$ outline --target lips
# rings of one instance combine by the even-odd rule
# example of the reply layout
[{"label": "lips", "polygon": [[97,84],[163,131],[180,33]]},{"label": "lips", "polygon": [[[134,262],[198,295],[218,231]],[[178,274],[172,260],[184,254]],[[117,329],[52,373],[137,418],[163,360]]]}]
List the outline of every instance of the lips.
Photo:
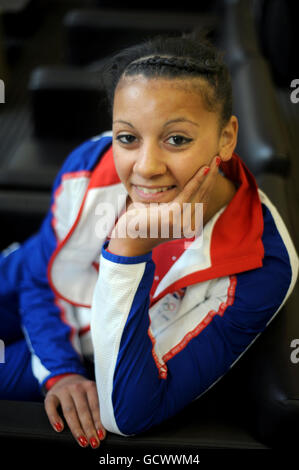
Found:
[{"label": "lips", "polygon": [[170,186],[152,187],[147,187],[136,185],[135,185],[137,189],[145,193],[146,194],[154,194],[160,192],[164,192],[168,190],[173,188],[175,186]]},{"label": "lips", "polygon": [[135,185],[133,185],[134,190],[136,195],[140,198],[147,201],[154,201],[161,200],[161,201],[166,198],[169,198],[169,194],[174,188],[175,190],[175,186],[169,186],[151,187],[147,187]]}]

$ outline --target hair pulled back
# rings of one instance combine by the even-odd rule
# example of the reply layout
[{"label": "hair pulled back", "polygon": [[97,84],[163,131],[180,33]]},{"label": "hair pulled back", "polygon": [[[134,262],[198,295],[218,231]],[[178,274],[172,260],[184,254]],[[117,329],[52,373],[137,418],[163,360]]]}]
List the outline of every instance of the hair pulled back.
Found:
[{"label": "hair pulled back", "polygon": [[129,76],[141,74],[148,78],[165,78],[169,79],[195,77],[203,78],[209,86],[201,90],[207,108],[211,111],[219,111],[221,127],[228,121],[232,113],[232,94],[230,74],[222,59],[222,55],[207,38],[205,33],[194,32],[180,36],[157,36],[142,43],[127,48],[118,53],[107,60],[102,70],[102,83],[106,91],[109,105],[112,112],[115,90],[120,80]]}]

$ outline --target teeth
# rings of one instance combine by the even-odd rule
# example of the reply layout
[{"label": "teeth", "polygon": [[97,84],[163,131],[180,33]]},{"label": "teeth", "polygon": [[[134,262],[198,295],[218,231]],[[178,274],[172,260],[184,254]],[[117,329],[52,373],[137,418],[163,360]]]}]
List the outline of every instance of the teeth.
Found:
[{"label": "teeth", "polygon": [[150,193],[155,194],[153,193],[163,192],[169,189],[171,187],[164,187],[152,189],[147,188],[140,186],[135,186],[143,192],[146,193]]}]

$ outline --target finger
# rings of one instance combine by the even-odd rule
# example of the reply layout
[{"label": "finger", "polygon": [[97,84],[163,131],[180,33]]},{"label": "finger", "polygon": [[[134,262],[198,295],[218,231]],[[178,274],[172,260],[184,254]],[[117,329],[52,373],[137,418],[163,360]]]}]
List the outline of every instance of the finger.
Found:
[{"label": "finger", "polygon": [[214,175],[218,173],[218,169],[221,163],[221,159],[217,154],[211,161],[209,167],[211,171],[208,174],[209,179],[213,173]]},{"label": "finger", "polygon": [[73,386],[74,391],[72,397],[76,407],[77,414],[79,418],[82,428],[92,448],[96,448],[100,446],[100,442],[97,436],[97,432],[91,411],[89,405],[89,403],[86,391],[82,386],[82,384],[77,384]]},{"label": "finger", "polygon": [[[196,223],[194,219],[194,208],[192,203],[200,201],[203,205],[202,210],[202,217],[205,214],[216,178],[221,160],[219,156],[215,156],[210,162],[210,166],[198,172],[199,176],[197,180],[199,182],[196,186],[196,178],[194,178],[195,182],[194,186],[194,190],[190,196],[188,202],[192,204],[192,217],[186,218],[187,226],[188,227],[184,227],[184,234],[188,234],[189,228],[191,236],[193,236],[195,231],[199,234],[202,232],[202,228],[201,224]],[[188,224],[189,218],[191,222],[190,227]],[[195,230],[196,226],[199,230]]]},{"label": "finger", "polygon": [[209,166],[203,166],[192,176],[183,189],[178,195],[172,202],[177,202],[181,204],[185,202],[191,202],[192,199],[204,181],[208,176],[211,170]]},{"label": "finger", "polygon": [[201,197],[201,199],[204,203],[206,199],[207,200],[214,184],[218,173],[218,169],[221,162],[221,160],[219,156],[215,156],[212,160],[209,169],[211,170],[210,171],[206,173],[206,177],[203,180],[196,194],[196,198],[199,194]]},{"label": "finger", "polygon": [[203,171],[203,177],[201,177],[200,182],[197,186],[195,184],[194,190],[190,198],[190,202],[197,201],[199,200],[204,203],[207,203],[217,176],[218,172],[218,168],[221,162],[220,156],[215,156],[211,161],[210,165],[208,168],[209,171]]},{"label": "finger", "polygon": [[61,404],[64,416],[66,420],[70,430],[72,434],[77,441],[81,447],[87,447],[88,441],[80,422],[77,412],[76,407],[71,395],[68,393],[66,393],[61,400]]},{"label": "finger", "polygon": [[219,166],[221,162],[221,158],[217,155],[213,157],[209,165],[210,166],[205,166],[202,173],[202,177],[201,175],[200,168],[198,172],[199,173],[198,178],[202,181],[202,185],[203,187],[204,183],[208,184],[210,180],[214,178],[215,175],[217,175]]},{"label": "finger", "polygon": [[50,423],[54,429],[55,431],[60,432],[63,430],[64,426],[63,420],[57,411],[57,409],[60,403],[58,398],[55,394],[51,394],[46,396],[44,404],[45,406],[45,410],[48,417]]},{"label": "finger", "polygon": [[100,413],[100,408],[97,390],[95,385],[94,383],[94,387],[90,387],[90,388],[87,392],[87,396],[90,410],[95,427],[97,435],[100,440],[104,440],[106,436],[106,431],[104,427],[101,422]]}]

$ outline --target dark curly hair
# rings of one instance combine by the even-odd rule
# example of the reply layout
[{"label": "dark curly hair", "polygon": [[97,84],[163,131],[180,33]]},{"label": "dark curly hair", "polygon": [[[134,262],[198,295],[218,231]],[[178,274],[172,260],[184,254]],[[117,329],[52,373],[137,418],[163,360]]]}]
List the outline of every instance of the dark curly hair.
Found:
[{"label": "dark curly hair", "polygon": [[180,36],[157,36],[142,43],[127,48],[108,59],[105,63],[101,72],[102,85],[106,91],[111,114],[112,110],[115,91],[120,80],[126,77],[140,74],[149,78],[168,78],[166,79],[197,77],[204,79],[210,87],[203,86],[200,90],[208,110],[213,111],[218,111],[220,116],[220,129],[224,126],[232,115],[232,91],[230,75],[227,66],[223,63],[222,55],[207,38],[207,33],[195,31],[193,33]]}]

